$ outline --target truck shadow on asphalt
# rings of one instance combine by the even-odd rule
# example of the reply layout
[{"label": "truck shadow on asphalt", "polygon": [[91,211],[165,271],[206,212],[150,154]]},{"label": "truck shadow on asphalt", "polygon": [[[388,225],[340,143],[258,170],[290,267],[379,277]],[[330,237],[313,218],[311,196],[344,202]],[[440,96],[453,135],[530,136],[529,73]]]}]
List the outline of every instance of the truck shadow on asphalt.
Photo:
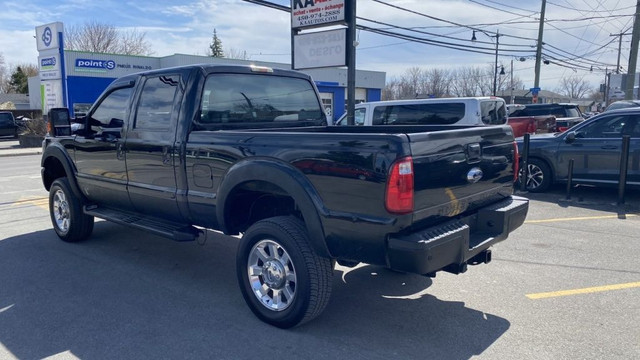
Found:
[{"label": "truck shadow on asphalt", "polygon": [[549,190],[543,193],[535,193],[515,191],[516,195],[526,197],[533,200],[556,204],[560,207],[565,208],[582,208],[609,212],[617,214],[619,218],[623,219],[629,214],[636,214],[640,213],[640,190],[634,189],[626,189],[622,203],[619,203],[619,197],[617,188],[596,187],[585,185],[575,185],[568,194],[567,192],[566,185],[552,185]]},{"label": "truck shadow on asphalt", "polygon": [[260,322],[245,305],[236,282],[235,259],[237,239],[210,232],[204,245],[177,243],[106,222],[97,222],[91,240],[71,245],[59,240],[51,229],[0,240],[0,355],[5,351],[18,358],[31,359],[63,354],[84,358],[122,358],[126,359],[175,358],[252,359],[263,357],[266,353],[281,354],[283,358],[338,358],[360,359],[427,358],[466,359],[482,353],[509,329],[511,323],[503,318],[467,307],[463,302],[441,300],[428,293],[433,281],[425,277],[391,272],[382,268],[369,265],[335,270],[332,298],[325,312],[312,322],[290,330],[281,330]]}]

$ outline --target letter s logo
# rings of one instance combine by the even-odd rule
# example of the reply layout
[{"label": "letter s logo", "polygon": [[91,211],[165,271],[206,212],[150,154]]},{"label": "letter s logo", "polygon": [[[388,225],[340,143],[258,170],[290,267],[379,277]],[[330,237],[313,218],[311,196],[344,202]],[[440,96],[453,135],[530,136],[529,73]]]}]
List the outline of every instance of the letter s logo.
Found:
[{"label": "letter s logo", "polygon": [[106,69],[111,70],[115,68],[116,66],[116,65],[115,61],[111,60],[107,61],[106,62],[105,67]]},{"label": "letter s logo", "polygon": [[48,47],[51,45],[52,37],[52,32],[50,28],[48,27],[46,27],[42,35],[42,40],[45,46]]}]

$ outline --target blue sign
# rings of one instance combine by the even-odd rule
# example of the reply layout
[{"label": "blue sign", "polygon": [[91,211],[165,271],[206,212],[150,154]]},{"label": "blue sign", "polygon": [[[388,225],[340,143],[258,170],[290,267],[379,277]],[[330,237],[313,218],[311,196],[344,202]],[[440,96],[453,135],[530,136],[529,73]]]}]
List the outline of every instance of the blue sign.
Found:
[{"label": "blue sign", "polygon": [[536,87],[532,88],[530,88],[530,90],[532,94],[533,95],[537,95],[541,89],[542,88]]},{"label": "blue sign", "polygon": [[76,59],[75,64],[76,69],[87,69],[88,71],[95,70],[100,71],[113,70],[116,66],[115,61],[111,60],[105,60],[83,59]]},{"label": "blue sign", "polygon": [[41,61],[41,66],[42,68],[47,67],[52,67],[56,65],[56,58],[54,57],[51,57],[47,58],[42,58]]},{"label": "blue sign", "polygon": [[48,47],[51,45],[51,42],[53,38],[53,35],[51,30],[50,27],[46,27],[42,35],[42,40],[45,46]]}]

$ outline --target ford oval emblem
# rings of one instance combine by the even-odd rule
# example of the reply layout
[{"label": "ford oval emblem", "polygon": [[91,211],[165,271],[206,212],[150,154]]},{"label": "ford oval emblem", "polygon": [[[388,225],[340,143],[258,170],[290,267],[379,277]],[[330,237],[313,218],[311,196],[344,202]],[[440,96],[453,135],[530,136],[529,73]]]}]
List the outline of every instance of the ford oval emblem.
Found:
[{"label": "ford oval emblem", "polygon": [[467,181],[470,183],[477,183],[483,176],[483,172],[480,168],[476,167],[473,167],[467,174]]}]

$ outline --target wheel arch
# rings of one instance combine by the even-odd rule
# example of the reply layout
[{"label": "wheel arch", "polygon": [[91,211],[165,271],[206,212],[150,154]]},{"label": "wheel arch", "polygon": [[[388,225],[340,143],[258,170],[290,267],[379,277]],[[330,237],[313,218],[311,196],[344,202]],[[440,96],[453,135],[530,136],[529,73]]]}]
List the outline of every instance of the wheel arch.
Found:
[{"label": "wheel arch", "polygon": [[556,171],[554,165],[553,167],[551,161],[544,157],[545,156],[530,155],[528,159],[527,159],[529,163],[532,159],[533,160],[539,161],[545,164],[548,168],[550,172],[550,180],[551,184],[555,183],[557,182],[556,173]]},{"label": "wheel arch", "polygon": [[[223,179],[217,193],[217,205],[216,212],[217,222],[221,230],[226,234],[237,234],[259,220],[272,216],[291,215],[300,215],[307,229],[312,247],[317,254],[324,257],[331,257],[326,243],[320,214],[323,210],[323,201],[307,177],[289,164],[269,159],[259,160],[249,160],[238,163],[231,167]],[[253,217],[250,213],[245,224],[240,226],[232,220],[233,215],[252,210],[259,201],[264,201],[266,205],[275,204],[282,207],[273,215],[260,214]],[[274,198],[274,202],[265,201],[265,196]],[[234,202],[241,204],[234,209]],[[291,205],[287,204],[290,198]]]},{"label": "wheel arch", "polygon": [[84,196],[81,192],[75,176],[76,172],[73,163],[65,149],[60,145],[56,143],[51,143],[44,151],[41,161],[41,175],[44,187],[48,192],[55,180],[61,177],[67,177],[71,189],[75,196],[84,199]]}]

